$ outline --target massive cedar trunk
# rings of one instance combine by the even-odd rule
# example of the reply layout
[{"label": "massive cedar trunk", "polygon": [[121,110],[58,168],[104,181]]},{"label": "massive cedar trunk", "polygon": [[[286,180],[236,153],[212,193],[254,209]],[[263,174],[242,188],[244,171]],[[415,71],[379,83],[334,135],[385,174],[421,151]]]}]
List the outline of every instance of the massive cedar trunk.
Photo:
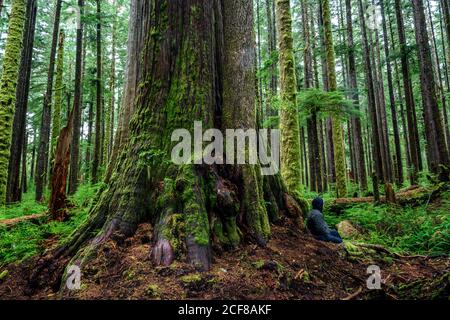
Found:
[{"label": "massive cedar trunk", "polygon": [[35,197],[36,201],[42,201],[47,172],[48,157],[50,133],[51,121],[51,108],[53,85],[55,62],[59,31],[62,0],[57,0],[56,2],[55,15],[53,27],[52,41],[46,87],[46,91],[44,97],[40,130],[39,145],[37,160],[35,181],[36,187],[36,192]]},{"label": "massive cedar trunk", "polygon": [[[268,179],[270,183],[264,187],[259,165],[217,165],[195,164],[175,165],[171,160],[171,153],[175,143],[170,141],[173,130],[183,128],[193,134],[194,120],[202,121],[203,129],[256,128],[254,49],[252,4],[246,0],[233,1],[205,0],[157,0],[143,3],[140,17],[146,16],[146,43],[139,66],[142,71],[142,82],[137,88],[136,110],[129,126],[129,139],[124,145],[108,183],[94,203],[88,219],[56,255],[75,255],[71,264],[83,265],[99,246],[115,232],[127,236],[134,234],[139,223],[150,220],[154,225],[154,242],[152,256],[155,263],[166,265],[186,254],[188,260],[200,269],[209,269],[211,262],[211,241],[223,246],[236,246],[244,238],[250,238],[262,245],[268,241],[270,234],[269,217],[264,197],[266,188],[270,188],[276,199],[279,210],[285,210],[299,219],[302,211],[292,198],[284,192],[283,184],[275,176]],[[100,228],[93,240],[92,233]]]},{"label": "massive cedar trunk", "polygon": [[436,93],[436,87],[433,73],[431,52],[427,30],[427,26],[423,4],[423,0],[412,0],[413,7],[415,31],[416,37],[420,74],[422,95],[423,113],[427,143],[427,147],[430,171],[439,175],[440,181],[449,181],[449,156],[445,139],[443,124],[440,113]]},{"label": "massive cedar trunk", "polygon": [[128,141],[129,135],[129,126],[130,120],[134,113],[136,108],[135,101],[137,88],[142,76],[142,71],[140,67],[141,57],[141,53],[144,47],[145,41],[145,37],[148,31],[149,25],[147,21],[149,17],[145,16],[150,12],[145,11],[145,1],[141,0],[132,0],[130,7],[130,19],[128,31],[128,40],[127,51],[128,53],[125,74],[125,81],[124,90],[119,113],[117,128],[114,139],[111,157],[104,180],[108,182],[112,174],[121,149],[125,146]]},{"label": "massive cedar trunk", "polygon": [[[352,98],[358,109],[359,107],[359,99],[357,78],[357,74],[355,52],[355,47],[353,35],[353,24],[351,0],[346,0],[346,12],[347,28],[348,54],[349,86],[352,93]],[[354,146],[354,155],[356,172],[360,186],[362,190],[367,190],[368,185],[367,180],[367,176],[365,162],[364,147],[362,137],[362,132],[361,119],[357,117],[353,117],[351,120],[354,140],[353,142]]]},{"label": "massive cedar trunk", "polygon": [[[73,194],[78,190],[79,176],[80,140],[81,112],[82,114],[82,88],[83,68],[84,64],[83,59],[83,42],[84,26],[82,18],[84,11],[84,0],[78,0],[78,6],[80,14],[80,21],[78,21],[76,41],[76,54],[75,77],[75,90],[74,94],[73,119],[73,130],[70,154],[69,194]],[[70,106],[68,106],[68,107],[70,111]],[[88,161],[87,165],[89,165]]]},{"label": "massive cedar trunk", "polygon": [[19,73],[19,63],[22,51],[23,37],[23,33],[26,17],[26,6],[24,0],[12,0],[11,15],[9,21],[8,33],[3,61],[2,71],[0,83],[0,122],[2,125],[0,129],[0,205],[4,204],[6,200],[6,195],[8,172],[8,165],[11,143],[11,139],[16,99],[16,91]]},{"label": "massive cedar trunk", "polygon": [[26,20],[23,37],[23,46],[20,64],[20,68],[18,82],[16,92],[16,101],[13,128],[11,143],[8,174],[8,179],[6,199],[6,203],[13,203],[21,200],[22,194],[20,168],[23,164],[23,149],[27,147],[26,134],[26,117],[28,106],[28,97],[30,82],[32,55],[34,40],[35,28],[37,9],[37,0],[28,1],[27,7]]}]

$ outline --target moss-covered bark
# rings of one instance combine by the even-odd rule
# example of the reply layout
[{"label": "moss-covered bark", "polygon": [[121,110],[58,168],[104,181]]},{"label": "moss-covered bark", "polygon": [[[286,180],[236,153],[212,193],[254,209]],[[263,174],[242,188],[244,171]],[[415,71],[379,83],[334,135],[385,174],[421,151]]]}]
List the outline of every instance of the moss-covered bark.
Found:
[{"label": "moss-covered bark", "polygon": [[[332,129],[334,152],[334,161],[336,176],[336,191],[338,197],[343,197],[347,194],[346,175],[346,166],[345,151],[343,130],[341,121],[338,116],[333,116],[332,121]],[[328,82],[328,91],[337,91],[336,71],[335,64],[335,56],[332,31],[331,14],[329,0],[322,0],[322,12],[324,27],[324,38],[326,53],[327,74]]]},{"label": "moss-covered bark", "polygon": [[299,133],[298,112],[296,103],[297,87],[295,72],[295,65],[293,48],[292,25],[292,20],[289,0],[276,0],[276,13],[279,42],[279,52],[281,95],[280,125],[281,133],[281,173],[289,192],[293,194],[299,192],[300,188],[301,169],[300,166],[300,144]]},{"label": "moss-covered bark", "polygon": [[6,188],[8,172],[8,161],[10,153],[10,148],[12,132],[12,128],[16,98],[16,90],[19,71],[19,65],[22,49],[23,33],[26,17],[26,5],[24,0],[13,0],[12,5],[5,51],[3,59],[3,69],[0,84],[0,121],[1,125],[0,130],[0,205],[4,204],[6,199]]},{"label": "moss-covered bark", "polygon": [[264,196],[270,189],[275,206],[300,219],[301,210],[286,193],[279,179],[272,179],[264,186],[259,165],[220,165],[192,164],[176,165],[171,160],[172,149],[178,142],[171,142],[173,130],[182,128],[188,130],[194,138],[194,121],[201,121],[204,131],[210,128],[251,128],[256,126],[254,50],[251,2],[244,0],[222,3],[218,0],[187,0],[180,3],[167,0],[156,0],[151,6],[144,2],[142,14],[146,17],[145,47],[141,64],[142,80],[137,89],[136,109],[129,125],[129,138],[119,156],[108,182],[98,196],[87,220],[55,255],[75,255],[70,264],[85,264],[103,242],[117,233],[126,236],[132,235],[141,221],[150,221],[154,224],[152,258],[156,264],[169,265],[175,259],[185,258],[201,270],[210,269],[213,240],[222,247],[235,246],[244,238],[252,239],[263,246],[269,239],[271,229]]},{"label": "moss-covered bark", "polygon": [[52,164],[55,156],[55,150],[57,141],[61,128],[61,110],[64,86],[63,82],[64,62],[64,42],[65,36],[64,31],[60,30],[59,45],[57,54],[55,86],[54,91],[55,91],[53,107],[52,127],[51,138],[51,149],[50,168],[52,168]]}]

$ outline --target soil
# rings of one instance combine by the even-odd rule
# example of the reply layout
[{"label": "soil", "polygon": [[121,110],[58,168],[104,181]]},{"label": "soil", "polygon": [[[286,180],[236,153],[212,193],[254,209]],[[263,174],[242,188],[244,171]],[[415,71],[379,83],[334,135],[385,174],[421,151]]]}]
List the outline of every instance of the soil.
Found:
[{"label": "soil", "polygon": [[[68,260],[57,262],[53,268],[43,268],[49,273],[41,276],[47,285],[29,290],[33,286],[28,280],[42,259],[38,256],[23,263],[7,266],[8,273],[0,282],[0,299],[131,299],[135,300],[150,299],[262,299],[267,300],[280,299],[447,299],[450,295],[450,259],[446,257],[402,257],[374,251],[360,256],[351,255],[343,246],[316,241],[309,235],[300,233],[287,219],[272,228],[273,237],[266,247],[260,247],[250,242],[230,251],[215,249],[212,271],[199,273],[179,257],[178,262],[169,267],[157,267],[151,262],[150,255],[152,247],[151,237],[152,231],[151,224],[142,224],[133,238],[113,237],[103,245],[95,258],[82,270],[81,289],[76,291],[59,291],[62,271]],[[381,290],[368,290],[366,284],[368,267],[374,264],[380,267],[383,281]]]}]

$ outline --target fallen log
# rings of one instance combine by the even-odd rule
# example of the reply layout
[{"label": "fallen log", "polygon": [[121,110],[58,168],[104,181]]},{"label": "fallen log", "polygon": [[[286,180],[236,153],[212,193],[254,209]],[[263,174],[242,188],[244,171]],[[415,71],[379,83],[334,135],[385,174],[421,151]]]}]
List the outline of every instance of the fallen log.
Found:
[{"label": "fallen log", "polygon": [[[403,206],[409,205],[410,206],[418,206],[429,202],[437,198],[443,191],[448,189],[448,185],[441,184],[436,187],[437,188],[429,189],[422,187],[409,188],[402,190],[395,194],[396,204]],[[345,210],[351,207],[359,204],[374,203],[375,201],[374,196],[369,197],[351,198],[340,198],[336,199],[330,203],[327,207],[328,212],[336,214],[340,214]],[[386,197],[382,196],[380,199],[380,203],[387,203]]]},{"label": "fallen log", "polygon": [[9,219],[0,220],[0,225],[7,226],[11,226],[24,221],[35,220],[45,216],[46,214],[44,213],[40,213],[42,214],[36,214]]}]

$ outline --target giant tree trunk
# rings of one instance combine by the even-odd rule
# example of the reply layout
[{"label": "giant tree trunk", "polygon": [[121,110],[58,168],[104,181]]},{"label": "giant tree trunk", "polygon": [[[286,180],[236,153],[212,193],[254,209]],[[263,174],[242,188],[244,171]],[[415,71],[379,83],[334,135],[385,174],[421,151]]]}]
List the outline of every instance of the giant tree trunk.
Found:
[{"label": "giant tree trunk", "polygon": [[[95,250],[115,232],[127,236],[132,235],[140,222],[151,221],[154,225],[154,244],[152,256],[155,263],[166,265],[186,254],[188,260],[202,270],[210,268],[212,240],[223,246],[236,246],[243,239],[253,239],[263,246],[270,238],[269,218],[264,199],[263,181],[259,165],[220,165],[192,164],[176,165],[171,160],[172,147],[176,144],[170,140],[174,129],[184,128],[193,134],[195,120],[201,121],[204,130],[215,127],[221,130],[233,128],[256,128],[254,49],[252,4],[246,0],[232,1],[206,0],[155,0],[151,6],[145,1],[139,14],[146,17],[148,39],[139,65],[143,80],[137,88],[136,110],[129,126],[129,140],[124,145],[105,190],[97,198],[91,210],[89,218],[57,254],[71,255],[77,253],[70,264],[84,264]],[[270,187],[277,196],[278,208],[300,219],[302,210],[286,192],[281,181],[272,176]],[[100,232],[92,239],[92,232],[100,228]]]},{"label": "giant tree trunk", "polygon": [[438,174],[441,181],[449,181],[449,156],[445,139],[443,124],[440,113],[436,93],[436,87],[433,73],[431,52],[427,30],[427,26],[423,4],[423,0],[413,0],[414,21],[418,55],[422,93],[423,113],[427,143],[427,149],[429,157],[429,167],[431,172]]},{"label": "giant tree trunk", "polygon": [[[9,27],[4,56],[0,84],[0,122],[2,126],[0,130],[0,205],[4,204],[6,200],[6,195],[8,172],[8,163],[10,152],[12,131],[16,99],[16,91],[19,73],[19,63],[22,51],[23,37],[23,33],[26,17],[26,5],[24,0],[14,0],[12,3],[11,13],[9,21]],[[23,152],[20,148],[19,152]]]},{"label": "giant tree trunk", "polygon": [[42,201],[45,183],[47,174],[48,158],[49,145],[51,121],[51,108],[55,62],[59,31],[62,0],[57,0],[56,3],[54,25],[53,23],[52,45],[51,45],[49,66],[47,78],[46,91],[44,97],[41,122],[38,153],[37,157],[36,174],[35,178],[36,190],[35,197],[36,201]]},{"label": "giant tree trunk", "polygon": [[134,113],[136,108],[135,103],[136,91],[142,76],[142,71],[140,68],[140,61],[141,53],[144,47],[145,41],[145,35],[147,34],[149,26],[147,22],[147,15],[149,13],[144,10],[145,0],[132,0],[130,7],[130,18],[128,31],[127,60],[125,75],[124,93],[122,99],[119,114],[117,128],[115,135],[110,162],[107,169],[104,181],[108,182],[112,174],[118,157],[120,152],[128,141],[129,137],[129,126],[130,120]]},{"label": "giant tree trunk", "polygon": [[17,202],[21,200],[22,194],[20,169],[21,165],[21,156],[27,144],[26,137],[26,117],[28,106],[28,97],[30,82],[32,55],[34,40],[35,29],[37,9],[37,0],[27,2],[27,19],[25,25],[23,37],[23,46],[20,64],[20,68],[18,82],[16,92],[16,101],[13,128],[11,143],[9,163],[6,202],[11,203]]}]

